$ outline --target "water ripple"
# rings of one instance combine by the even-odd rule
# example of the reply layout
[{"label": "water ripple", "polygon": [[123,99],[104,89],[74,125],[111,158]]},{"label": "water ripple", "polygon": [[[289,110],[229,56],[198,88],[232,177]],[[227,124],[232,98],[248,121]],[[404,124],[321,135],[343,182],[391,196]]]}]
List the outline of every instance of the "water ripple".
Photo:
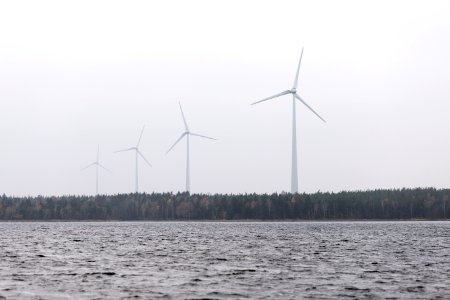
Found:
[{"label": "water ripple", "polygon": [[236,299],[337,299],[450,299],[450,222],[298,222],[262,223],[232,222],[228,223],[212,222],[135,222],[19,223],[0,223],[0,299]]}]

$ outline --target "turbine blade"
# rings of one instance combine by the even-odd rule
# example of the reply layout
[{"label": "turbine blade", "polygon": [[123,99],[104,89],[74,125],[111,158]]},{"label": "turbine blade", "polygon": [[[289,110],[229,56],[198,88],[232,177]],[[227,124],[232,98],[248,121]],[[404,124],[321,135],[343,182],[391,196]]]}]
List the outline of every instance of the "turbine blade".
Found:
[{"label": "turbine blade", "polygon": [[138,148],[142,138],[142,136],[145,128],[145,124],[142,128],[138,142],[136,148]]},{"label": "turbine blade", "polygon": [[114,153],[123,152],[137,149],[134,147],[130,147],[132,148],[126,148],[128,149],[119,150],[112,153]]},{"label": "turbine blade", "polygon": [[293,86],[293,89],[296,89],[298,85],[298,80],[300,67],[303,53],[303,46],[302,48],[301,55],[299,61],[297,70],[296,75]]},{"label": "turbine blade", "polygon": [[94,163],[92,163],[85,167],[80,170],[81,171],[82,171],[91,167],[97,164],[96,163],[95,161]]},{"label": "turbine blade", "polygon": [[97,155],[97,162],[99,162],[99,146],[98,144]]},{"label": "turbine blade", "polygon": [[181,104],[180,102],[179,104],[183,120],[185,126],[185,130],[188,131],[189,131],[187,123],[182,109]]},{"label": "turbine blade", "polygon": [[102,168],[108,172],[111,173],[113,172],[111,171],[99,163],[98,162],[98,166]]},{"label": "turbine blade", "polygon": [[150,163],[138,149],[137,151],[139,155],[140,155],[143,160],[144,158],[144,160],[151,168],[152,166]]},{"label": "turbine blade", "polygon": [[285,90],[287,91],[284,91],[278,94],[268,97],[256,102],[255,102],[250,105],[254,105],[271,99],[285,95],[291,93],[291,91],[289,90]]},{"label": "turbine blade", "polygon": [[188,133],[184,132],[176,141],[169,149],[166,153],[167,155],[172,149],[173,147],[174,149],[174,146]]},{"label": "turbine blade", "polygon": [[301,102],[308,108],[319,118],[324,122],[326,123],[326,121],[315,111],[299,96],[296,92],[295,97]]},{"label": "turbine blade", "polygon": [[217,140],[218,139],[214,138],[198,134],[194,133],[188,133],[191,135],[200,137],[213,140]]}]

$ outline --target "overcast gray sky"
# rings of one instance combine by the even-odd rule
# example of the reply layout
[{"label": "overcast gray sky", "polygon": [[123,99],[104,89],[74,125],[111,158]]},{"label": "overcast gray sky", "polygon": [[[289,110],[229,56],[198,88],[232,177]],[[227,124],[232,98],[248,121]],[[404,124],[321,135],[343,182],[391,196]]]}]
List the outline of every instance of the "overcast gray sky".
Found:
[{"label": "overcast gray sky", "polygon": [[178,106],[180,100],[192,131],[218,138],[218,142],[191,137],[191,191],[209,193],[278,192],[290,190],[291,131],[291,97],[287,96],[254,106],[250,103],[291,88],[301,47],[305,47],[298,88],[304,99],[328,121],[325,125],[303,106],[298,106],[299,189],[306,192],[427,186],[450,187],[450,1],[70,1],[15,1],[0,1],[0,193],[11,195],[36,195],[87,194],[95,192],[95,170],[79,170],[95,160],[97,144],[101,146],[101,162],[114,173],[100,173],[100,192],[110,194],[134,191],[134,157],[132,152],[113,154],[118,149],[135,146],[142,126],[146,126],[140,149],[153,165],[152,169],[141,164],[140,175],[142,192],[183,191],[185,176],[185,141],[165,155],[167,150],[184,130]]}]

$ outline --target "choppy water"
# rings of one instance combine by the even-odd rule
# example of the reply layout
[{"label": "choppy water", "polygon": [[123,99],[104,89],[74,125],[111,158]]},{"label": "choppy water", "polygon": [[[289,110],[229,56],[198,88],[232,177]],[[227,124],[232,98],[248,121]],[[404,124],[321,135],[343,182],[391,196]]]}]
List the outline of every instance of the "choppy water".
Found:
[{"label": "choppy water", "polygon": [[165,222],[161,223],[143,222],[59,223],[0,223],[0,299],[181,299],[232,299],[236,298],[283,299],[327,299],[346,298],[369,299],[450,299],[450,222],[343,222],[253,223]]}]

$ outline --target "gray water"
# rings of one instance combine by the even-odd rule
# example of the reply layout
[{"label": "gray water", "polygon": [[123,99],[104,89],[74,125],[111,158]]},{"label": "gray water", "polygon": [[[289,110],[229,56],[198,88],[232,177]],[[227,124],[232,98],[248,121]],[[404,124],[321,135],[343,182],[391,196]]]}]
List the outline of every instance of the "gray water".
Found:
[{"label": "gray water", "polygon": [[78,223],[0,223],[0,299],[236,299],[240,298],[263,299],[352,299],[450,299],[450,222],[304,222],[256,223],[176,222],[136,222]]}]

